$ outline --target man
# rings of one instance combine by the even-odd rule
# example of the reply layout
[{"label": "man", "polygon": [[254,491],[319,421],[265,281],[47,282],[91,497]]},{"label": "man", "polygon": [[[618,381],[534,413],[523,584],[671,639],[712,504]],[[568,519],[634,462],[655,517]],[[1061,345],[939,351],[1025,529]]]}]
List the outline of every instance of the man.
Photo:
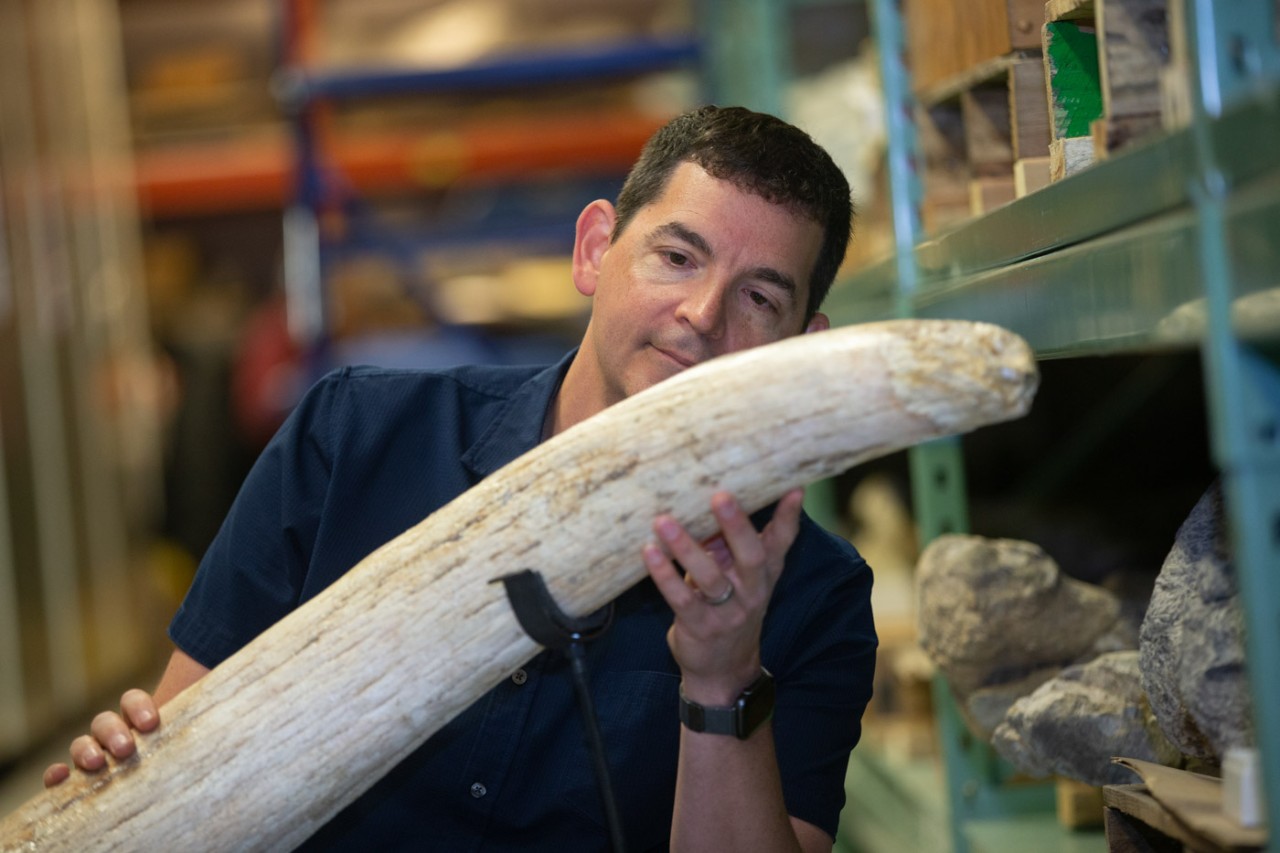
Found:
[{"label": "man", "polygon": [[[158,707],[379,546],[522,452],[611,405],[708,358],[828,327],[818,308],[844,255],[851,228],[850,189],[828,156],[800,131],[776,119],[737,108],[704,108],[674,119],[649,142],[614,206],[603,199],[586,206],[577,223],[573,263],[574,286],[594,302],[580,348],[552,368],[464,368],[434,373],[351,368],[325,378],[306,396],[256,464],[170,629],[176,648],[154,696],[132,690],[123,697],[121,714],[103,713],[72,747],[74,764],[89,771],[134,751],[130,727],[149,732],[159,723]],[[870,692],[875,643],[869,603],[870,572],[855,551],[802,516],[798,490],[752,519],[724,492],[712,497],[721,535],[700,544],[667,515],[654,520],[655,540],[640,553],[651,578],[619,597],[614,627],[588,649],[592,688],[631,849],[728,850],[830,850],[843,800],[843,775]],[[310,839],[315,848],[602,850],[607,837],[563,656],[544,652],[448,725]],[[708,722],[749,692],[754,727],[720,734]],[[46,771],[46,784],[58,784],[70,771],[58,764]]]}]

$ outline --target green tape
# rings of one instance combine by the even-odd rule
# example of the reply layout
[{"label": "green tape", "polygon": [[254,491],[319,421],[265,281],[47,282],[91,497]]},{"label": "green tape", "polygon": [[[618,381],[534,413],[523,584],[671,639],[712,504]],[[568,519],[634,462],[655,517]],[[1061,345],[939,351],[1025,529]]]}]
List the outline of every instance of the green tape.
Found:
[{"label": "green tape", "polygon": [[1046,24],[1046,52],[1050,77],[1051,104],[1054,132],[1057,138],[1089,136],[1091,122],[1101,117],[1103,112],[1097,41],[1093,27],[1082,27],[1073,21],[1059,21]]}]

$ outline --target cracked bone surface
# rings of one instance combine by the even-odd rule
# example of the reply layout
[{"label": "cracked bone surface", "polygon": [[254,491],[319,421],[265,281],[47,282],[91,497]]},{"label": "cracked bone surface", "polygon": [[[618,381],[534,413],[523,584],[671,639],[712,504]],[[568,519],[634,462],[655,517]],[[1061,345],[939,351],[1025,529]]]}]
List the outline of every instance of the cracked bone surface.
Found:
[{"label": "cracked bone surface", "polygon": [[[655,515],[670,512],[697,537],[714,532],[710,496],[728,489],[751,511],[767,505],[789,490],[910,445],[1026,414],[1038,383],[1033,353],[1019,337],[992,325],[960,321],[908,320],[851,326],[802,336],[705,362],[620,403],[537,446],[363,560],[333,586],[286,617],[164,707],[162,728],[140,739],[137,756],[98,775],[81,774],[36,797],[0,823],[0,850],[287,849],[294,847],[427,738],[540,650],[518,625],[495,577],[535,566],[564,610],[580,615],[602,606],[646,575],[639,554]],[[432,660],[431,667],[404,667],[405,660]]]}]

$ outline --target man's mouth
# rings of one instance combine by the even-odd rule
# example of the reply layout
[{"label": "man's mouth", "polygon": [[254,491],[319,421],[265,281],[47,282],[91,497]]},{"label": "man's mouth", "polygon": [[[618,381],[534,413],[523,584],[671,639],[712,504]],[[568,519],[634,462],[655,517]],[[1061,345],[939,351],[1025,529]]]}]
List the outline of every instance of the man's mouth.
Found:
[{"label": "man's mouth", "polygon": [[652,344],[654,349],[667,359],[677,365],[682,369],[691,367],[699,362],[697,358],[685,356]]}]

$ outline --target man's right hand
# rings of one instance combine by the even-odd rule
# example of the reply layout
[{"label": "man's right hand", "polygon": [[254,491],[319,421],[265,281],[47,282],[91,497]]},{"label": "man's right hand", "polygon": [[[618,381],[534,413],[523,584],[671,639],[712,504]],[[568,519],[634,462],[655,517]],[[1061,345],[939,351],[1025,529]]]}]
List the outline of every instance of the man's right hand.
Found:
[{"label": "man's right hand", "polygon": [[[121,713],[103,712],[92,721],[91,733],[73,740],[70,750],[73,764],[83,771],[94,772],[106,766],[107,752],[119,761],[132,756],[136,749],[133,731],[148,732],[155,730],[160,722],[159,707],[207,674],[210,670],[179,649],[175,649],[153,695],[141,689],[128,690],[121,698]],[[49,766],[42,779],[46,788],[58,785],[70,776],[70,766],[60,763]]]},{"label": "man's right hand", "polygon": [[[133,755],[136,749],[133,731],[151,732],[159,725],[160,719],[157,703],[151,695],[140,689],[132,689],[122,695],[120,713],[105,711],[92,720],[90,733],[74,739],[70,748],[72,763],[85,772],[94,772],[107,766],[106,753],[121,761]],[[46,788],[58,785],[70,776],[70,768],[65,762],[52,765],[44,772],[43,781]]]}]

